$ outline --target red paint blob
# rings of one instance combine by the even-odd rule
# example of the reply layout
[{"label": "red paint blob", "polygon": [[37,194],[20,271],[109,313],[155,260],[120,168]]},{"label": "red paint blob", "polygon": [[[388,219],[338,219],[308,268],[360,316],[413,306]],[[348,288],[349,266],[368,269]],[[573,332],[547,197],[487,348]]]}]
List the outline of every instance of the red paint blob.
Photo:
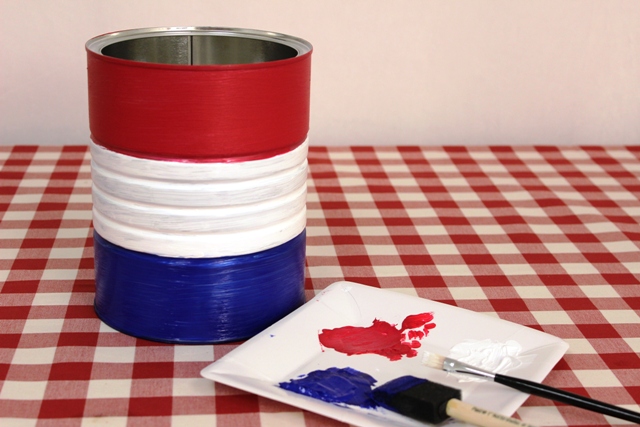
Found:
[{"label": "red paint blob", "polygon": [[400,328],[387,322],[375,319],[370,327],[347,326],[334,329],[323,329],[319,335],[320,342],[323,346],[348,355],[367,354],[376,354],[386,357],[391,361],[400,360],[403,356],[414,357],[418,354],[415,349],[420,347],[419,339],[423,338],[437,325],[431,322],[434,317],[432,313],[421,313],[423,314],[410,315],[405,318]]}]

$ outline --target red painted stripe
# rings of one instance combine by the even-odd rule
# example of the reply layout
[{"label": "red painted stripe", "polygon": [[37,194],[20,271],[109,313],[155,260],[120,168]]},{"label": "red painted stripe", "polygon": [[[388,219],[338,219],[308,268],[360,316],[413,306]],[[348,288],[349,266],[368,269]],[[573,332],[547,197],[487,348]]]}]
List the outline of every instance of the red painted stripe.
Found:
[{"label": "red painted stripe", "polygon": [[139,62],[104,56],[88,50],[89,115],[92,138],[96,143],[116,152],[142,158],[200,162],[241,161],[265,158],[290,151],[302,143],[308,133],[309,115],[311,52],[293,58],[255,64],[227,65],[175,65]]}]

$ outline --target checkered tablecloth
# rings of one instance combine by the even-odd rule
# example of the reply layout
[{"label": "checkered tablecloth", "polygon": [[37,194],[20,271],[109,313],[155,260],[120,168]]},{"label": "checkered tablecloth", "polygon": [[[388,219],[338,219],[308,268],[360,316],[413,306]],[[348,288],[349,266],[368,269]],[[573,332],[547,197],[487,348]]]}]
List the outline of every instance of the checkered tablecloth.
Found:
[{"label": "checkered tablecloth", "polygon": [[[638,410],[640,394],[640,147],[396,147],[311,147],[310,154],[306,291],[308,298],[335,281],[347,280],[427,298],[505,319],[562,337],[571,347],[544,383]],[[200,370],[233,349],[237,344],[186,346],[153,343],[120,334],[99,321],[92,308],[94,287],[89,154],[86,147],[5,146],[0,150],[0,426],[242,426],[339,426],[339,422],[200,378]],[[532,396],[515,415],[539,426],[609,425],[623,422]]]}]

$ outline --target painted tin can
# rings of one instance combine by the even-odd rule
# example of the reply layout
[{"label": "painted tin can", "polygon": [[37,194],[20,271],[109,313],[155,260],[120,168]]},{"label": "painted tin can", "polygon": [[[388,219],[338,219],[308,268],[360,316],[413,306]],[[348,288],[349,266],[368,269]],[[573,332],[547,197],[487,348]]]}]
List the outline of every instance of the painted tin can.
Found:
[{"label": "painted tin can", "polygon": [[132,29],[103,35],[87,41],[93,211],[96,287],[95,310],[99,317],[112,328],[140,338],[173,343],[214,343],[249,338],[304,303],[306,193],[311,45],[302,39],[265,31],[208,27]]}]

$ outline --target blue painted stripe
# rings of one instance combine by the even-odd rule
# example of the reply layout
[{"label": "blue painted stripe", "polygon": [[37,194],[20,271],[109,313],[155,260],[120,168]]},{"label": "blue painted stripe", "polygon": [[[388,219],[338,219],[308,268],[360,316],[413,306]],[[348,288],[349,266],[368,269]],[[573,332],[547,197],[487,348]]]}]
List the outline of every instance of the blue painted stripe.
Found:
[{"label": "blue painted stripe", "polygon": [[163,342],[201,344],[240,340],[251,337],[304,303],[304,268],[306,235],[305,231],[289,241],[272,249],[245,255],[214,258],[170,258],[128,250],[110,243],[94,232],[96,286],[95,309],[99,317],[110,327],[132,336]]}]

